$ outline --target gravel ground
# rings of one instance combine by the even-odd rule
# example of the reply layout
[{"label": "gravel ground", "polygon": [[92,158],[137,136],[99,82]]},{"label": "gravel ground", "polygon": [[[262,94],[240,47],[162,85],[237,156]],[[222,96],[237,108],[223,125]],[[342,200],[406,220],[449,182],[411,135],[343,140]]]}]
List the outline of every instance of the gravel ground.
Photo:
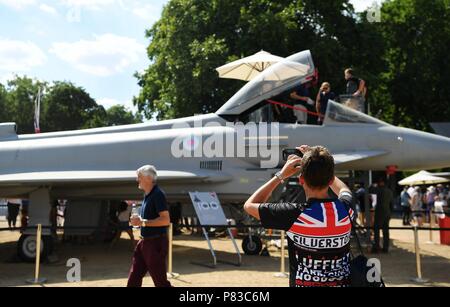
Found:
[{"label": "gravel ground", "polygon": [[[283,287],[288,286],[288,279],[274,277],[275,273],[280,271],[280,251],[274,246],[269,248],[270,256],[249,256],[243,255],[243,264],[239,267],[233,265],[219,263],[215,269],[193,264],[192,262],[211,263],[211,257],[205,240],[201,237],[184,234],[175,237],[173,248],[173,270],[181,275],[176,279],[171,279],[172,284],[177,287],[210,287],[249,286],[254,287],[277,286]],[[129,238],[124,234],[113,250],[108,250],[108,244],[91,244],[83,245],[69,244],[57,244],[55,254],[57,259],[51,264],[45,263],[41,265],[41,276],[47,278],[46,286],[63,287],[85,287],[116,286],[121,287],[126,285],[127,277],[132,255]],[[425,231],[420,232],[423,277],[429,279],[428,283],[419,285],[411,282],[411,278],[416,277],[416,271],[413,238],[413,231],[396,230],[391,232],[392,245],[390,254],[367,255],[377,258],[381,261],[382,274],[387,286],[450,286],[450,246],[439,245],[439,233],[434,234],[434,244],[425,243],[429,240],[429,233]],[[26,286],[25,280],[32,277],[34,273],[34,265],[16,262],[14,258],[16,243],[19,237],[18,232],[0,232],[0,286]],[[224,238],[216,238],[211,241],[217,253],[218,258],[232,262],[237,262],[237,256],[233,252],[233,247],[231,241]],[[68,283],[66,277],[67,272],[66,261],[71,258],[78,258],[81,262],[81,282],[75,283]],[[144,281],[144,286],[153,286],[152,278],[146,277]],[[391,226],[400,226],[400,220],[391,220]],[[5,222],[0,220],[0,228],[5,227]],[[239,248],[242,240],[238,240]]]}]

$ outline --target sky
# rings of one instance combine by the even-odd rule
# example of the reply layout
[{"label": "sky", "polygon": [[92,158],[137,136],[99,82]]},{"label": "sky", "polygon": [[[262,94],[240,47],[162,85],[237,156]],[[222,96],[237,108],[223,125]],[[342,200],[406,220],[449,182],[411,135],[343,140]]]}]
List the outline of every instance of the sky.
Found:
[{"label": "sky", "polygon": [[[139,93],[137,79],[133,76],[136,71],[143,71],[150,63],[145,51],[150,42],[145,36],[145,30],[150,28],[160,17],[163,7],[169,0],[0,0],[0,83],[4,84],[15,75],[30,77],[45,81],[70,81],[83,88],[99,103],[107,108],[116,104],[123,104],[130,110],[137,111],[132,104],[132,98]],[[373,0],[353,0],[352,3],[357,11],[362,11],[373,3]]]}]

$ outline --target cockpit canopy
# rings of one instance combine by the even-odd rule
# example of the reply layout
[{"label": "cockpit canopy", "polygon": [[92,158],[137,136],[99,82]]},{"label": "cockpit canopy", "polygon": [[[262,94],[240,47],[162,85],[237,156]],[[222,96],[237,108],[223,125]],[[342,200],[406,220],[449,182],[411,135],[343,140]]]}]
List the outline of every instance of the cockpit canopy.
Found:
[{"label": "cockpit canopy", "polygon": [[[285,94],[292,92],[292,90],[300,85],[311,81],[315,74],[315,68],[310,51],[306,50],[293,55],[270,67],[263,72],[244,86],[215,113],[231,120],[238,120],[244,122],[267,122],[296,123],[296,119],[291,116],[283,116],[273,117],[273,110],[274,106],[270,103],[284,102]],[[324,125],[333,125],[350,123],[388,125],[384,122],[336,102],[329,100],[324,120],[323,121]],[[293,110],[289,110],[284,107],[278,108],[280,113],[292,113]],[[318,115],[310,115],[313,117]]]},{"label": "cockpit canopy", "polygon": [[373,124],[384,125],[389,125],[382,121],[372,117],[336,102],[329,99],[326,114],[325,113],[324,125],[340,124],[345,123]]},{"label": "cockpit canopy", "polygon": [[242,88],[215,113],[219,115],[239,115],[252,108],[263,100],[273,97],[297,85],[307,82],[314,74],[314,65],[310,51],[306,50],[293,55],[278,63],[270,67],[248,83]]}]

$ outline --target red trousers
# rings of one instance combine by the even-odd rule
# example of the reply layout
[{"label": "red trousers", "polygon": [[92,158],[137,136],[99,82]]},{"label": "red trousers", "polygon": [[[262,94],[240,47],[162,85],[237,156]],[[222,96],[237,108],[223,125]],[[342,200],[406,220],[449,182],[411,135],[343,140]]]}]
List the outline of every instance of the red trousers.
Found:
[{"label": "red trousers", "polygon": [[141,287],[144,276],[149,273],[156,287],[171,287],[171,285],[167,278],[166,263],[166,259],[168,251],[168,240],[166,236],[161,237],[149,238],[140,240],[136,247],[133,255],[132,264],[129,274],[127,287]]}]

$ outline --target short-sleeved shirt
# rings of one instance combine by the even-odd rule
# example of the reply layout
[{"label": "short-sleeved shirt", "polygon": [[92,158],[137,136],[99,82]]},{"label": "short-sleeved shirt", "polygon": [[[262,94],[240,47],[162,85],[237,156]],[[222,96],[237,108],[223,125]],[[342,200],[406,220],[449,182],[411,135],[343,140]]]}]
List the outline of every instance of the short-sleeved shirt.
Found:
[{"label": "short-sleeved shirt", "polygon": [[355,77],[352,77],[347,80],[346,89],[346,94],[351,95],[355,93],[359,88],[361,80],[360,79]]},{"label": "short-sleeved shirt", "polygon": [[294,88],[293,91],[294,92],[299,96],[305,97],[309,97],[309,89],[307,88],[302,84]]},{"label": "short-sleeved shirt", "polygon": [[401,206],[405,207],[409,207],[410,205],[410,201],[411,197],[410,196],[407,192],[408,191],[402,191],[400,196],[401,202]]},{"label": "short-sleeved shirt", "polygon": [[335,99],[335,93],[333,92],[328,92],[324,94],[322,91],[320,94],[320,113],[325,115],[327,107],[329,98],[330,99]]},{"label": "short-sleeved shirt", "polygon": [[362,187],[358,189],[355,194],[361,212],[365,212],[366,202],[365,196],[366,192],[364,188],[363,189]]},{"label": "short-sleeved shirt", "polygon": [[[168,207],[165,194],[156,184],[150,193],[145,196],[143,202],[141,209],[141,219],[152,220],[157,218],[160,216],[160,212],[164,211],[168,211]],[[167,231],[166,227],[141,227],[141,237],[146,238],[158,235],[165,234]]]},{"label": "short-sleeved shirt", "polygon": [[128,222],[130,218],[132,208],[130,207],[132,206],[127,206],[127,208],[123,211],[122,211],[118,214],[118,218],[119,222]]},{"label": "short-sleeved shirt", "polygon": [[390,189],[385,186],[379,188],[377,194],[377,204],[375,208],[375,220],[380,221],[380,222],[390,218],[391,214],[391,209],[393,198],[393,193]]},{"label": "short-sleeved shirt", "polygon": [[287,234],[288,241],[290,276],[289,283],[291,287],[344,287],[350,285],[350,238],[352,225],[349,215],[353,218],[354,214],[351,208],[352,196],[349,192],[342,192],[338,199],[309,199],[305,204],[289,203],[274,204],[270,203],[259,205],[259,211],[261,222],[264,228],[284,230]]}]

